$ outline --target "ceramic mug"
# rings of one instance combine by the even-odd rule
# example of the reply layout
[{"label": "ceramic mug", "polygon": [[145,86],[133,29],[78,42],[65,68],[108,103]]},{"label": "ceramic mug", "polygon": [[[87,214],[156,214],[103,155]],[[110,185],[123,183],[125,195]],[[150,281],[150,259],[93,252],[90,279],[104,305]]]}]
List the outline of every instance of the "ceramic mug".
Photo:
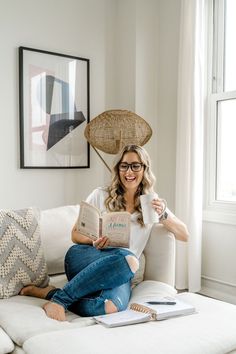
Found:
[{"label": "ceramic mug", "polygon": [[165,205],[161,214],[158,214],[155,210],[152,205],[152,200],[154,199],[158,199],[158,194],[154,192],[148,194],[140,195],[140,199],[143,217],[144,224],[146,224],[159,223],[159,219],[164,213],[166,209],[167,205],[166,201],[163,199],[161,199],[161,202]]}]

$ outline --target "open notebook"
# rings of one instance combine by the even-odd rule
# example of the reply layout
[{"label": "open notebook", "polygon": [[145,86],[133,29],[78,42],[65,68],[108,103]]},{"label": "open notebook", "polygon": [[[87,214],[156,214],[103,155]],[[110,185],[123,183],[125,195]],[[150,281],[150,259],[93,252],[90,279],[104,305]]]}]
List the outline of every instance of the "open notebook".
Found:
[{"label": "open notebook", "polygon": [[[114,327],[127,325],[145,322],[153,320],[164,320],[173,317],[194,314],[195,310],[194,306],[176,298],[168,301],[164,297],[162,300],[158,299],[158,303],[163,302],[160,304],[150,304],[149,301],[145,301],[137,303],[132,303],[129,309],[111,314],[96,316],[94,318],[96,322],[108,327]],[[171,303],[173,304],[166,304]]]}]

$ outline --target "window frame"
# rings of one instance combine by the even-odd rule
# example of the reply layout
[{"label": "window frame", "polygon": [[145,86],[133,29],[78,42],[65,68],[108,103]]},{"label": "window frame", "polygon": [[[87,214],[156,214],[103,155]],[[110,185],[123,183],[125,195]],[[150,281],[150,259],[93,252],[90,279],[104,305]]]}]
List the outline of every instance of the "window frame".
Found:
[{"label": "window frame", "polygon": [[224,92],[224,26],[224,0],[212,0],[208,2],[209,8],[208,7],[207,42],[207,59],[206,63],[207,67],[207,82],[206,99],[205,140],[205,172],[204,201],[203,220],[208,221],[217,222],[236,225],[236,202],[232,201],[221,201],[216,199],[217,181],[217,108],[218,102],[234,98],[236,99],[236,91]]}]

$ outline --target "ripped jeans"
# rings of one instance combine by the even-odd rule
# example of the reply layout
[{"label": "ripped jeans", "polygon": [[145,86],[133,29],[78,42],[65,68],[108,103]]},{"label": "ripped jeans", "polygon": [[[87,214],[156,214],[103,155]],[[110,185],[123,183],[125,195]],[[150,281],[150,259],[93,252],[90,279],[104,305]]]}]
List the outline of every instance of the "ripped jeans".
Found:
[{"label": "ripped jeans", "polygon": [[113,304],[117,307],[118,311],[126,310],[131,294],[131,280],[134,274],[127,261],[126,256],[133,256],[137,261],[137,258],[128,250],[120,248],[113,248],[109,247],[101,250],[99,250],[89,245],[75,244],[68,251],[65,257],[65,271],[69,282],[61,289],[53,289],[47,294],[47,299],[59,304],[65,308],[81,316],[92,316],[105,314],[105,304],[106,300],[111,300]]}]

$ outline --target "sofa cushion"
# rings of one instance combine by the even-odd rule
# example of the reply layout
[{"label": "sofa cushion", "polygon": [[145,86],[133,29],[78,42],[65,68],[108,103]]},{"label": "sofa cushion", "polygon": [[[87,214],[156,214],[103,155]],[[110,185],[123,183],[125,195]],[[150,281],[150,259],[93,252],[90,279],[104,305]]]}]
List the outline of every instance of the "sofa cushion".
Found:
[{"label": "sofa cushion", "polygon": [[169,285],[162,282],[150,280],[145,280],[136,286],[132,291],[132,295],[130,300],[130,304],[132,302],[136,302],[143,301],[148,298],[151,300],[156,298],[157,297],[168,296],[172,297],[176,295],[177,293],[176,289]]},{"label": "sofa cushion", "polygon": [[14,345],[12,341],[9,337],[3,330],[4,329],[0,328],[0,354],[3,354],[12,352],[14,348]]},{"label": "sofa cushion", "polygon": [[161,321],[153,321],[129,326],[112,328],[106,328],[99,324],[88,328],[74,329],[67,331],[59,331],[36,336],[26,341],[23,346],[24,349],[27,354],[62,354],[66,353],[75,354],[79,353],[88,354],[129,354],[133,352],[137,354],[149,353],[150,354],[171,354],[175,353],[188,354],[198,354],[202,353],[213,354],[223,354],[228,353],[236,349],[236,306],[195,294],[181,294],[181,298],[186,301],[195,305],[197,313],[192,315],[173,318]]},{"label": "sofa cushion", "polygon": [[[80,317],[70,312],[66,312],[66,322],[61,322],[48,318],[41,306],[45,303],[45,300],[27,296],[16,296],[0,301],[0,322],[2,327],[5,331],[12,339],[16,343],[20,346],[29,338],[37,334],[42,333],[60,330],[68,330],[73,328],[77,328],[95,324],[95,321],[88,317]],[[132,297],[133,301],[137,301],[137,299],[142,299],[142,297],[154,297],[160,294],[168,295],[172,295],[176,293],[175,289],[168,285],[159,282],[151,281],[144,281],[135,287],[132,293]],[[59,279],[59,282],[63,281],[63,279]],[[17,322],[16,319],[16,313],[17,315]]]},{"label": "sofa cushion", "polygon": [[44,300],[32,297],[20,296],[16,296],[8,299],[0,300],[0,322],[3,329],[16,344],[22,346],[25,340],[40,333],[77,328],[94,324],[94,320],[89,317],[80,317],[68,311],[66,314],[66,321],[62,322],[51,319],[47,317],[42,307],[47,302]]},{"label": "sofa cushion", "polygon": [[42,242],[45,256],[48,268],[48,272],[50,275],[55,274],[59,274],[64,272],[64,258],[67,251],[72,244],[71,237],[71,231],[77,219],[79,212],[79,205],[75,205],[71,206],[64,206],[41,211],[40,225]]},{"label": "sofa cushion", "polygon": [[25,209],[12,211],[10,210],[0,210],[0,298],[6,298],[18,294],[21,288],[26,285],[31,284],[44,287],[48,284],[49,279],[47,275],[46,263],[45,261],[41,244],[40,233],[37,216],[37,210],[33,208],[29,208]]}]

